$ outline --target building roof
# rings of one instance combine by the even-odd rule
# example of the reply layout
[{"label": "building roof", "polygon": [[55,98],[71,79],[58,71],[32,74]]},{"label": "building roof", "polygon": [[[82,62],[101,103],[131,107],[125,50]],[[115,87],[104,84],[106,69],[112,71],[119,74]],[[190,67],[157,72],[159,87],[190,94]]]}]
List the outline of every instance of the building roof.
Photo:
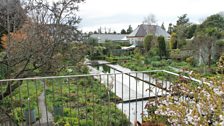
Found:
[{"label": "building roof", "polygon": [[129,35],[126,37],[143,37],[147,35],[147,34],[151,34],[157,36],[164,36],[165,38],[169,38],[170,36],[170,34],[169,34],[159,26],[157,25],[150,25],[142,24],[140,25]]},{"label": "building roof", "polygon": [[126,34],[93,34],[91,35],[90,36],[90,37],[98,39],[100,41],[104,41],[108,40],[115,41],[123,41],[127,40],[126,36],[128,35]]}]

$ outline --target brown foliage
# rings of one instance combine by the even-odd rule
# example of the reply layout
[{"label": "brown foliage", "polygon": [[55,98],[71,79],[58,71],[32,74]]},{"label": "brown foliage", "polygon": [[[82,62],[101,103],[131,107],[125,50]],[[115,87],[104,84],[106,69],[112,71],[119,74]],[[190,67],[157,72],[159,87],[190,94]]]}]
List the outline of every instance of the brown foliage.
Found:
[{"label": "brown foliage", "polygon": [[[10,33],[10,35],[8,35],[4,34],[1,39],[2,40],[2,44],[3,48],[5,48],[6,50],[7,46],[10,46],[8,45],[13,43],[8,42],[10,38],[11,40],[9,41],[18,42],[23,42],[27,37],[26,33],[25,33],[21,31],[18,31],[14,33]],[[8,37],[9,36],[11,37]]]}]

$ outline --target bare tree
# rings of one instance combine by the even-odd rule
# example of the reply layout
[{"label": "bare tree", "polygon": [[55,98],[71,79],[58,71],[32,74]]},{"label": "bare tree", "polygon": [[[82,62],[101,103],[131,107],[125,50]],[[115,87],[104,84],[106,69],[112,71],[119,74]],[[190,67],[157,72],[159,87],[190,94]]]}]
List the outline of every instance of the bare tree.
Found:
[{"label": "bare tree", "polygon": [[144,17],[143,24],[145,24],[152,25],[157,23],[157,20],[155,15],[153,14],[149,14],[148,16]]},{"label": "bare tree", "polygon": [[[5,40],[7,44],[5,51],[6,52],[4,58],[0,60],[0,64],[8,69],[7,70],[3,78],[22,78],[35,76],[54,75],[56,74],[69,64],[66,64],[63,62],[69,60],[73,66],[82,61],[85,54],[85,47],[81,44],[76,42],[78,32],[77,28],[77,24],[80,22],[80,18],[77,16],[78,6],[80,2],[83,2],[83,0],[63,0],[55,2],[51,5],[46,2],[48,1],[38,0],[25,0],[23,6],[27,13],[28,17],[25,22],[23,26],[19,30],[13,31],[9,33]],[[21,80],[20,82],[8,83],[5,91],[1,93],[0,100],[9,95],[17,88],[22,84]]]},{"label": "bare tree", "polygon": [[199,64],[207,64],[210,68],[212,61],[212,55],[214,50],[215,44],[215,40],[216,40],[214,36],[202,36],[198,35],[195,39],[194,41],[195,45],[194,48],[195,48],[194,50],[197,55],[199,60]]}]

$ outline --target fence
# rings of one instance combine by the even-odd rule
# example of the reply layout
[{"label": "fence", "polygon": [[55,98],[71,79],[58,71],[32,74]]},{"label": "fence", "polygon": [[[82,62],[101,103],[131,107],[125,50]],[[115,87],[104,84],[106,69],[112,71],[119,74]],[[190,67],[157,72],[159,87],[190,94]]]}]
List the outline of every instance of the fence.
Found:
[{"label": "fence", "polygon": [[[0,94],[1,98],[0,105],[1,107],[0,126],[17,125],[31,125],[35,126],[44,125],[50,126],[51,125],[69,125],[76,126],[74,125],[85,126],[83,125],[92,126],[123,126],[132,125],[135,120],[142,121],[142,117],[147,115],[147,109],[145,106],[149,99],[154,99],[168,95],[172,89],[171,79],[180,76],[177,74],[166,71],[147,71],[143,72],[134,72],[124,73],[118,72],[107,74],[97,74],[81,75],[63,76],[41,77],[17,79],[0,80]],[[156,79],[151,75],[159,72],[168,75],[164,78]]]}]

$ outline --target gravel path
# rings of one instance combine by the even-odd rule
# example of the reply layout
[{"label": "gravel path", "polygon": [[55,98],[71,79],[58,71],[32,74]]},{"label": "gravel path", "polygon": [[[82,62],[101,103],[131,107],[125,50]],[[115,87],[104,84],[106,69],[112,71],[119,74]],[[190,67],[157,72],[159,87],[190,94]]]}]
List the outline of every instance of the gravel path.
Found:
[{"label": "gravel path", "polygon": [[41,118],[40,121],[39,120],[33,125],[35,126],[39,126],[39,123],[42,125],[40,126],[45,126],[52,125],[53,119],[54,121],[53,117],[52,113],[51,113],[48,111],[46,110],[49,108],[46,108],[45,99],[45,95],[43,91],[42,94],[38,97],[38,101],[39,109],[41,114]]}]

